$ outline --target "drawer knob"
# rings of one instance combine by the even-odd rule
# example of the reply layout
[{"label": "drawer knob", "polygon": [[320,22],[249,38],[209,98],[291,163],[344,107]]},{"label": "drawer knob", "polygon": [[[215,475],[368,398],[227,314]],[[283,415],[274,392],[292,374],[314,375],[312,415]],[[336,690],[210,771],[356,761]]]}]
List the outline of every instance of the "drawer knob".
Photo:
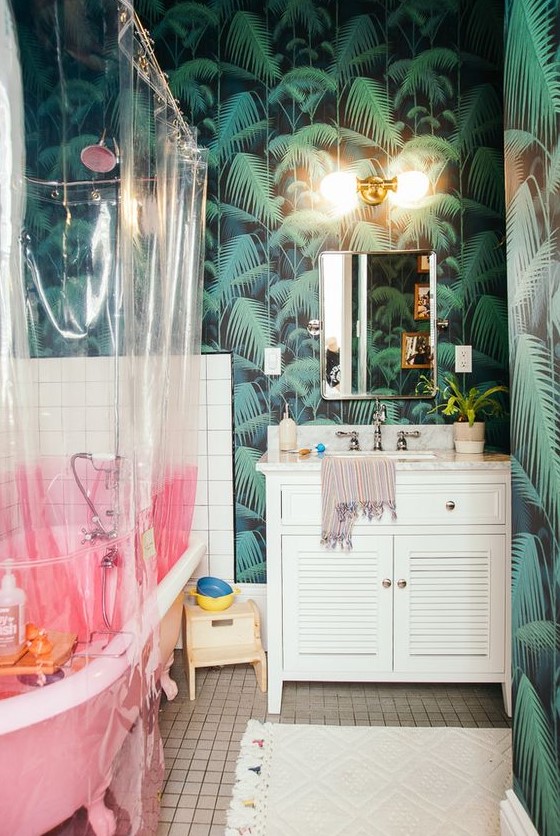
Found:
[{"label": "drawer knob", "polygon": [[382,586],[385,588],[390,588],[392,584],[392,583],[391,579],[387,578],[384,578],[382,582]]},{"label": "drawer knob", "polygon": [[398,588],[402,589],[406,587],[407,586],[407,582],[406,580],[401,578],[401,579],[398,580],[397,583]]},{"label": "drawer knob", "polygon": [[455,506],[455,502],[452,500],[448,500],[445,506],[448,511],[450,511],[454,510]]}]

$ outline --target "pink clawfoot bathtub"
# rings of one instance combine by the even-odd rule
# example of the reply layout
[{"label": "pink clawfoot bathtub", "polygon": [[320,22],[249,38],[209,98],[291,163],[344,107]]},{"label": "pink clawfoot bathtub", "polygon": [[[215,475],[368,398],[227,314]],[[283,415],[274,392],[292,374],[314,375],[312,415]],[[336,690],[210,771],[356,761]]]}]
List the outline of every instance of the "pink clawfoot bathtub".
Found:
[{"label": "pink clawfoot bathtub", "polygon": [[[69,818],[81,807],[86,807],[90,826],[97,836],[114,836],[116,825],[114,814],[104,803],[105,793],[112,780],[115,759],[139,716],[144,691],[139,662],[140,656],[153,637],[153,619],[147,618],[150,633],[139,636],[125,625],[122,630],[97,642],[94,652],[80,670],[79,657],[74,655],[71,672],[45,686],[12,695],[5,690],[0,705],[0,832],[16,836],[39,836]],[[172,654],[179,633],[182,608],[182,591],[205,552],[205,545],[192,539],[189,547],[155,589],[156,600],[147,603],[159,616],[160,663],[165,667]],[[172,696],[175,685],[167,676],[164,689]],[[0,680],[0,689],[9,687]]]}]

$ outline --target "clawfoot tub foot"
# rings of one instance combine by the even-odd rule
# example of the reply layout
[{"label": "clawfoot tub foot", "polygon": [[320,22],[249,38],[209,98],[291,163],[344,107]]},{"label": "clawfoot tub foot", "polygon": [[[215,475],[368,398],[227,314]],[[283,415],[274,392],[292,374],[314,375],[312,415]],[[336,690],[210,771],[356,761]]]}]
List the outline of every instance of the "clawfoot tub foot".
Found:
[{"label": "clawfoot tub foot", "polygon": [[105,788],[101,795],[90,803],[87,808],[89,823],[96,836],[114,836],[116,829],[116,820],[113,812],[104,804]]},{"label": "clawfoot tub foot", "polygon": [[168,700],[171,701],[177,696],[178,691],[178,687],[175,681],[170,676],[169,672],[174,660],[174,652],[172,652],[163,669],[161,676],[161,686]]}]

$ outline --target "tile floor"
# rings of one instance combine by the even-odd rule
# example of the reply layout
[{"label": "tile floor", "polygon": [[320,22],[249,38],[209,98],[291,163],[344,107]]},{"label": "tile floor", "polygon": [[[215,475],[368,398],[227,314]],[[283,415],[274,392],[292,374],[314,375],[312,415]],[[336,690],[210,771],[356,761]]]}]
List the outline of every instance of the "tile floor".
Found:
[{"label": "tile floor", "polygon": [[508,727],[512,724],[503,709],[501,687],[496,685],[402,684],[361,684],[288,683],[284,687],[281,715],[267,715],[266,697],[257,687],[252,666],[246,665],[196,670],[197,700],[189,702],[178,650],[172,673],[180,689],[175,701],[168,702],[162,697],[160,724],[165,749],[166,773],[158,836],[223,836],[235,770],[239,744],[249,718],[286,723],[308,723],[338,725]]}]

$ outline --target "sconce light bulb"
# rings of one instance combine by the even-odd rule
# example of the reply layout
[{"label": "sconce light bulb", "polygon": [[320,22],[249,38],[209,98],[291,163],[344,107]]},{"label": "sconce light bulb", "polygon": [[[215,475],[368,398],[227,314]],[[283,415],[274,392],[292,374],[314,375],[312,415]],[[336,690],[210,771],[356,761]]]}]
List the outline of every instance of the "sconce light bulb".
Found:
[{"label": "sconce light bulb", "polygon": [[398,186],[396,192],[390,194],[390,198],[392,202],[399,206],[408,207],[416,205],[427,193],[429,189],[429,179],[425,173],[420,171],[408,171],[398,174]]},{"label": "sconce light bulb", "polygon": [[324,198],[330,202],[335,208],[338,214],[342,214],[350,211],[356,208],[358,202],[356,188],[356,176],[348,172],[334,172],[325,176],[321,182],[320,187],[320,192]]}]

